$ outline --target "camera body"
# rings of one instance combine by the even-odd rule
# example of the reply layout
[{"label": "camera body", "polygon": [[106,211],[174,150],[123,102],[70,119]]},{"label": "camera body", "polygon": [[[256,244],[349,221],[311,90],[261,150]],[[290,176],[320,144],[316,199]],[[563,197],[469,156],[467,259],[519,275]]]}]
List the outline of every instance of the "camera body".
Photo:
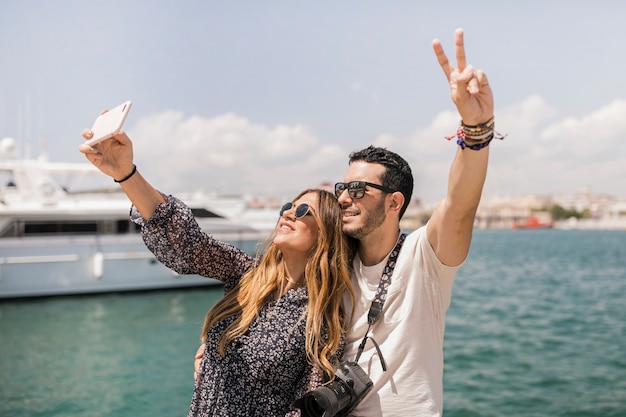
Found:
[{"label": "camera body", "polygon": [[340,364],[336,371],[335,379],[329,383],[309,392],[294,402],[294,406],[301,409],[301,417],[322,417],[347,416],[366,395],[373,388],[373,383],[369,377],[365,372],[356,362],[348,361],[340,362]]}]

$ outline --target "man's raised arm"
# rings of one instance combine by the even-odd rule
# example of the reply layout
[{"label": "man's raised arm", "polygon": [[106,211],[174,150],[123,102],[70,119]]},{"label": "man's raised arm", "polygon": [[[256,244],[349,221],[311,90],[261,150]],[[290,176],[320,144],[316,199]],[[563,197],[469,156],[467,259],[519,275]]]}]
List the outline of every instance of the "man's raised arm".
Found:
[{"label": "man's raised arm", "polygon": [[459,147],[450,171],[447,194],[434,210],[428,226],[428,239],[439,259],[446,265],[455,266],[464,261],[469,251],[474,221],[487,171],[489,149],[488,145],[494,134],[493,125],[494,104],[492,91],[485,73],[467,64],[465,54],[463,30],[458,28],[455,32],[455,44],[456,68],[448,59],[439,40],[433,40],[433,49],[449,83],[451,96],[461,117],[461,123],[456,137]]}]

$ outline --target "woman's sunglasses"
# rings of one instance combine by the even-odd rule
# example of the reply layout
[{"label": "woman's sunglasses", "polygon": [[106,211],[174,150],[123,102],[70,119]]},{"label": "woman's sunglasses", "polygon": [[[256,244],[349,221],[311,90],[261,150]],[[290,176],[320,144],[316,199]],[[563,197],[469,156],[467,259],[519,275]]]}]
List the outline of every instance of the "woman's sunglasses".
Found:
[{"label": "woman's sunglasses", "polygon": [[351,199],[359,199],[363,197],[367,186],[380,190],[386,193],[391,193],[395,192],[395,191],[384,186],[364,181],[354,181],[347,183],[341,182],[335,183],[335,194],[338,199],[346,189]]},{"label": "woman's sunglasses", "polygon": [[[307,203],[302,203],[295,207],[295,218],[298,219],[311,214],[311,208]],[[283,205],[280,210],[279,216],[282,217],[285,211],[287,211],[294,207],[294,205],[291,201]]]}]

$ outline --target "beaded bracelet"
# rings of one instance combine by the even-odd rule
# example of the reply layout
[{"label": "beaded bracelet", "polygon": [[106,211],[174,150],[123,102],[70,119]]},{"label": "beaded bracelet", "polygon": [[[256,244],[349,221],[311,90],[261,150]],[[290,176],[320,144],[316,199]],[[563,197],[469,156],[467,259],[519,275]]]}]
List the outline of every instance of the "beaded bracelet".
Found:
[{"label": "beaded bracelet", "polygon": [[114,182],[119,183],[121,183],[129,179],[136,173],[137,169],[136,165],[133,165],[133,168],[131,172],[125,177],[120,180],[118,180],[114,179]]},{"label": "beaded bracelet", "polygon": [[488,137],[490,133],[494,131],[495,122],[495,118],[493,117],[486,122],[475,126],[467,125],[461,120],[459,124],[459,128],[464,132],[467,138],[472,138],[478,140]]},{"label": "beaded bracelet", "polygon": [[495,122],[493,116],[491,119],[484,123],[476,126],[465,125],[462,120],[459,124],[459,127],[455,135],[444,137],[448,140],[457,137],[456,143],[463,149],[468,148],[472,150],[480,150],[489,145],[494,138],[502,140],[508,135],[502,135],[494,130]]},{"label": "beaded bracelet", "polygon": [[[488,146],[495,136],[496,135],[491,134],[491,136],[488,140],[474,144],[468,144],[461,136],[462,132],[459,132],[459,134],[457,134],[457,139],[456,143],[463,149],[467,148],[473,150],[480,150]],[[504,138],[500,138],[498,139],[502,139]]]}]

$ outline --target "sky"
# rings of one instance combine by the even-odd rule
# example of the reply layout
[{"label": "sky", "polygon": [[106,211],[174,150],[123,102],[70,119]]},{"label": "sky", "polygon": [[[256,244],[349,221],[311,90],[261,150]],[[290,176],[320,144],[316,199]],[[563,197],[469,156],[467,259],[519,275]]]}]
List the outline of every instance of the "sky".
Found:
[{"label": "sky", "polygon": [[301,2],[291,1],[129,1],[3,0],[0,4],[0,138],[15,138],[21,156],[36,158],[43,155],[56,162],[85,162],[78,150],[82,129],[90,127],[99,112],[128,100],[134,102],[124,128],[132,140],[138,169],[157,188],[168,193],[199,191],[240,194],[293,196],[304,188],[343,180],[349,153],[372,144],[391,149],[407,159],[415,176],[414,197],[428,204],[445,196],[448,171],[458,146],[443,137],[454,133],[460,118],[449,96],[448,84],[432,50],[432,39],[439,38],[449,57],[454,57],[453,30],[463,27],[468,63],[486,72],[495,95],[496,130],[508,136],[492,144],[484,198],[533,194],[573,195],[583,190],[626,197],[626,24],[626,1],[387,1],[358,0]]}]

